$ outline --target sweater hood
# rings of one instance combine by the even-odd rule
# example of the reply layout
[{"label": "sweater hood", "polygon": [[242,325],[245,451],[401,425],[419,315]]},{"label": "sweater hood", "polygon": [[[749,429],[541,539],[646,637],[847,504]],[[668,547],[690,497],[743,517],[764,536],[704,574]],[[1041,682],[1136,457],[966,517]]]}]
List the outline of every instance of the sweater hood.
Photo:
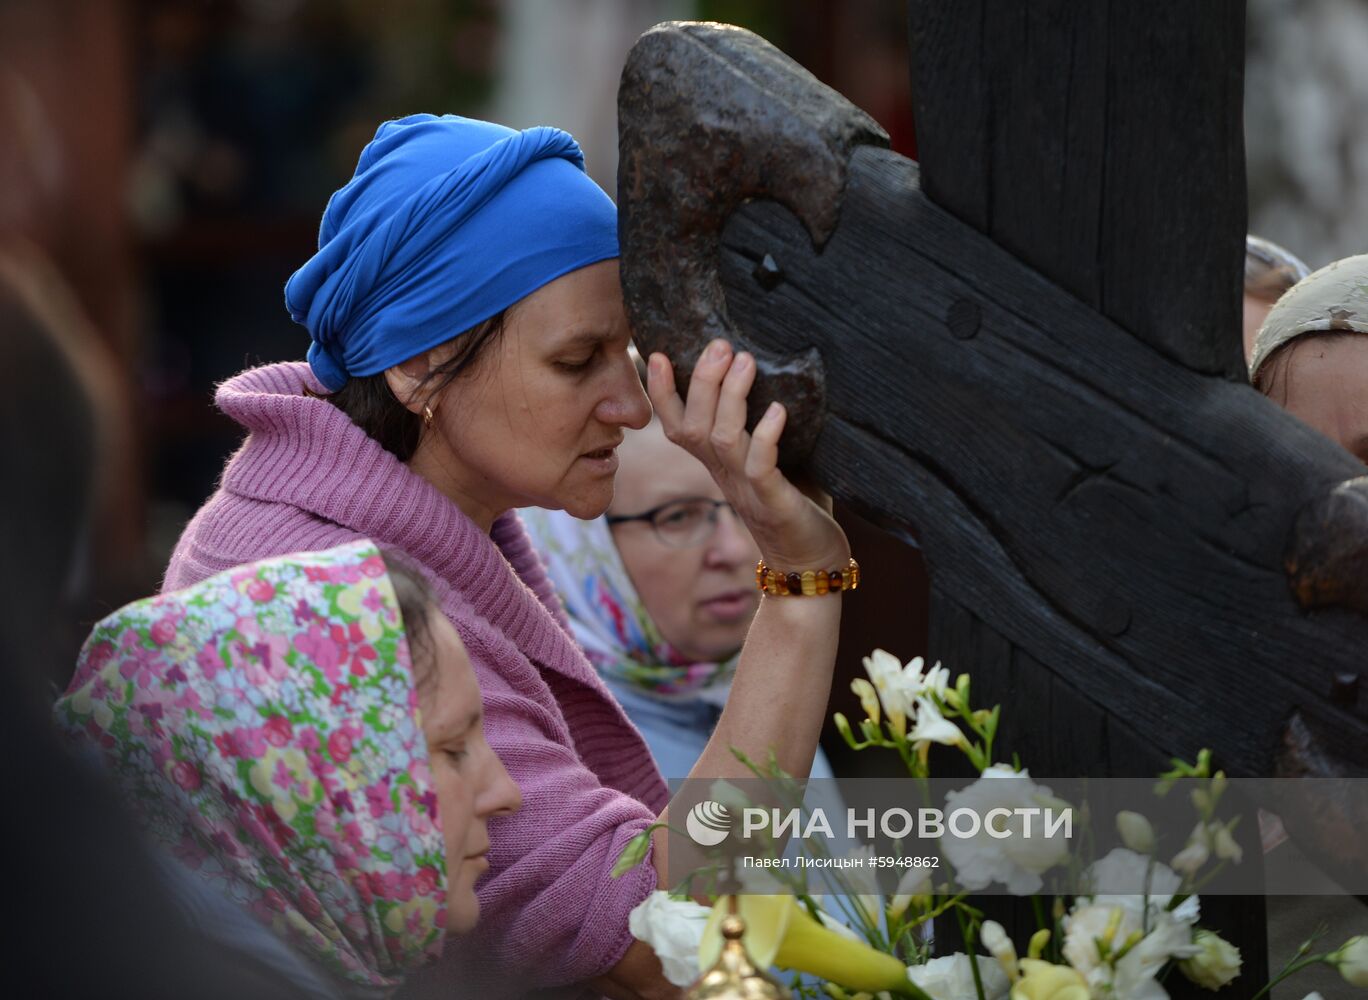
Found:
[{"label": "sweater hood", "polygon": [[328,400],[305,394],[326,392],[305,363],[291,362],[250,369],[221,384],[215,396],[217,407],[251,433],[225,470],[221,488],[236,495],[267,503],[285,503],[370,538],[383,548],[395,548],[421,563],[436,577],[439,600],[458,582],[461,597],[530,659],[598,690],[602,681],[567,634],[564,617],[541,562],[514,511],[500,515],[487,535],[452,501],[370,437]]}]

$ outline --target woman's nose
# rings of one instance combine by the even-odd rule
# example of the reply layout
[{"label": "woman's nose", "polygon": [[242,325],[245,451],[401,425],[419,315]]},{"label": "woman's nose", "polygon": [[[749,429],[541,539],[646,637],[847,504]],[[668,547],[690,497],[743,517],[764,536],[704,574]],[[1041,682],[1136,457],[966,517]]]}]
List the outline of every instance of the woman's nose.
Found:
[{"label": "woman's nose", "polygon": [[605,424],[640,430],[650,422],[652,411],[651,405],[631,357],[624,351],[620,357],[614,359],[608,383],[600,400],[595,409],[595,416]]},{"label": "woman's nose", "polygon": [[476,814],[482,817],[511,814],[519,810],[523,804],[520,790],[509,774],[503,763],[491,750],[493,765],[491,769],[491,778],[476,803]]},{"label": "woman's nose", "polygon": [[729,507],[720,507],[717,512],[717,523],[708,544],[707,557],[713,565],[732,566],[744,563],[754,563],[759,557],[759,551],[751,536],[738,517]]}]

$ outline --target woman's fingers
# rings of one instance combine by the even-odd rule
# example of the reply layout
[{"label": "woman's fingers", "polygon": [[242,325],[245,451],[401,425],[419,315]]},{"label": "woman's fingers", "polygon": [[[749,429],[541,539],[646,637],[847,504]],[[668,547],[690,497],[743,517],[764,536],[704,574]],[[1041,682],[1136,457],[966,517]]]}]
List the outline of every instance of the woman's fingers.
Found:
[{"label": "woman's fingers", "polygon": [[691,378],[681,426],[681,442],[707,464],[711,448],[710,437],[716,418],[716,412],[721,383],[726,375],[732,358],[732,349],[726,341],[718,339],[710,343],[695,365]]},{"label": "woman's fingers", "polygon": [[717,455],[735,474],[741,474],[747,452],[748,438],[745,426],[747,414],[747,398],[755,379],[756,367],[753,356],[743,352],[734,357],[721,385],[709,441]]},{"label": "woman's fingers", "polygon": [[662,353],[652,353],[648,360],[647,392],[656,414],[660,419],[667,435],[673,437],[683,420],[684,404],[677,392],[672,364],[667,356]]},{"label": "woman's fingers", "polygon": [[787,415],[785,407],[777,401],[771,403],[751,434],[750,446],[745,459],[744,474],[762,503],[775,501],[787,482],[777,467],[779,442],[786,423]]}]

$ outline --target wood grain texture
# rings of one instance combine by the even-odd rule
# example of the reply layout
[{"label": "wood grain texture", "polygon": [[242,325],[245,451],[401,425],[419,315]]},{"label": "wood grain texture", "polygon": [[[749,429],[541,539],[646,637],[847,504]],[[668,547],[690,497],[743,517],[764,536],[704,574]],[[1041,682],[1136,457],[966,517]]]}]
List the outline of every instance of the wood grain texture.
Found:
[{"label": "wood grain texture", "polygon": [[[1293,600],[1283,568],[1283,552],[1298,510],[1360,471],[1352,457],[1241,384],[1187,370],[1058,289],[991,241],[966,228],[919,193],[915,164],[886,151],[862,147],[853,157],[840,225],[819,255],[789,213],[772,203],[752,203],[733,215],[723,235],[722,278],[730,309],[752,343],[776,356],[818,350],[827,374],[828,412],[810,464],[830,490],[853,507],[920,539],[936,585],[1095,702],[1123,706],[1128,724],[1154,737],[1162,753],[1190,754],[1215,741],[1232,771],[1269,775],[1290,707],[1298,704],[1339,733],[1334,749],[1356,773],[1368,772],[1368,730],[1361,709],[1330,704],[1334,673],[1357,670],[1368,622],[1336,608],[1308,616]],[[954,302],[974,301],[982,319],[974,337],[955,337],[947,320]],[[766,253],[781,261],[787,280],[767,291],[753,276],[754,263]]]},{"label": "wood grain texture", "polygon": [[1240,0],[1130,2],[1057,0],[914,0],[908,5],[918,149],[929,197],[1164,353],[1197,371],[1243,377],[1237,337],[1246,212],[1242,121],[1244,5]]}]

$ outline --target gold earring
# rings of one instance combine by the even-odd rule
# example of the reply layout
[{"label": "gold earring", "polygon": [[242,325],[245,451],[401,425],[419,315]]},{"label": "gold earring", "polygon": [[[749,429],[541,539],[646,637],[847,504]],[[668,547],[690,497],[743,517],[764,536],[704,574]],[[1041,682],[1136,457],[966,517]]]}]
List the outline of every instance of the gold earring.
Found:
[{"label": "gold earring", "polygon": [[432,426],[434,418],[434,413],[430,405],[425,405],[422,412],[423,421],[425,427],[429,428]]}]

